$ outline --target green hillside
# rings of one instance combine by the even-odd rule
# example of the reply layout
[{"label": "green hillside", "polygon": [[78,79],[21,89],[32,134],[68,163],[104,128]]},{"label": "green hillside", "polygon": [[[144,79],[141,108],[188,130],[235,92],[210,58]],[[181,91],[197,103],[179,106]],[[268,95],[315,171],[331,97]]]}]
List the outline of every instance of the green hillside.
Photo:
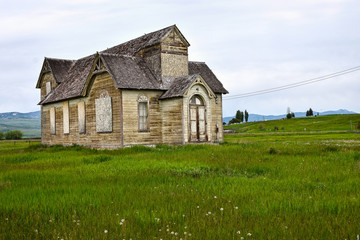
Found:
[{"label": "green hillside", "polygon": [[29,138],[40,137],[41,135],[41,126],[40,119],[30,119],[19,118],[15,119],[0,119],[0,130],[1,132],[5,132],[15,130],[20,130],[25,138]]},{"label": "green hillside", "polygon": [[351,123],[352,125],[352,130],[355,130],[355,125],[359,125],[360,121],[360,114],[351,114],[349,115],[332,115],[312,117],[308,117],[276,120],[256,122],[252,122],[227,126],[224,127],[224,129],[231,129],[237,132],[242,133],[249,133],[272,132],[300,132],[323,131],[347,131],[351,130]]}]

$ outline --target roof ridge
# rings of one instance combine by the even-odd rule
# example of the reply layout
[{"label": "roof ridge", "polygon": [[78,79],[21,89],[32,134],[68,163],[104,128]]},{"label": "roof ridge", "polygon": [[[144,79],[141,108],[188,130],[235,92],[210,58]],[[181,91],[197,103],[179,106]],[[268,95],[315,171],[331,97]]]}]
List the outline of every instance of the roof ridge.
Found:
[{"label": "roof ridge", "polygon": [[[122,46],[126,46],[126,44],[135,43],[140,40],[143,39],[145,39],[146,40],[144,44],[141,45],[143,46],[137,46],[140,48],[135,49],[135,53],[137,52],[145,46],[148,47],[148,43],[149,43],[151,39],[146,39],[146,37],[148,37],[157,33],[159,33],[167,29],[172,29],[177,26],[175,24],[152,32],[143,34],[143,35],[132,39],[114,46],[101,51],[101,52],[105,52],[113,50],[118,48]],[[136,44],[135,45],[136,47]]]},{"label": "roof ridge", "polygon": [[134,58],[132,59],[136,58],[136,56],[132,56],[127,54],[121,54],[107,53],[99,52],[99,55],[112,56],[123,57]]},{"label": "roof ridge", "polygon": [[193,63],[202,63],[206,64],[206,62],[200,61],[189,61],[190,64],[190,62]]},{"label": "roof ridge", "polygon": [[75,61],[77,60],[67,59],[54,58],[50,57],[45,57],[45,59],[53,60],[57,60],[68,61]]}]

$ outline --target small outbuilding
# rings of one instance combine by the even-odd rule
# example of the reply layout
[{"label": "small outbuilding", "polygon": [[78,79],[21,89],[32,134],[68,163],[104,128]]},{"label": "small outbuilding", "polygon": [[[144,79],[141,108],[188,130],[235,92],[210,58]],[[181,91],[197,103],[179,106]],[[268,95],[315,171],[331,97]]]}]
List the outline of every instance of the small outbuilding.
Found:
[{"label": "small outbuilding", "polygon": [[188,61],[188,48],[190,44],[175,25],[169,27],[150,33],[111,48],[77,60],[70,60],[50,58],[45,58],[36,86],[41,90],[41,129],[42,143],[50,145],[57,144],[69,145],[75,144],[98,148],[118,148],[134,145],[177,144],[208,142],[223,142],[222,95],[228,92],[207,65],[203,62]]}]

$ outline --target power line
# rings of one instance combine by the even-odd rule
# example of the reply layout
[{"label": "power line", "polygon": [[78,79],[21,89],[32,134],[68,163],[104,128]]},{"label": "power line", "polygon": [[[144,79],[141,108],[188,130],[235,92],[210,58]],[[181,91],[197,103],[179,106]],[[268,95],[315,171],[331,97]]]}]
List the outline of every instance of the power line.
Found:
[{"label": "power line", "polygon": [[330,74],[315,78],[290,84],[285,85],[278,87],[271,88],[257,91],[246,93],[233,95],[233,96],[224,97],[223,100],[229,100],[254,96],[264,94],[270,93],[278,91],[284,90],[301,86],[318,82],[322,81],[339,76],[351,73],[360,70],[360,66],[356,66],[358,67],[355,67],[344,70]]}]

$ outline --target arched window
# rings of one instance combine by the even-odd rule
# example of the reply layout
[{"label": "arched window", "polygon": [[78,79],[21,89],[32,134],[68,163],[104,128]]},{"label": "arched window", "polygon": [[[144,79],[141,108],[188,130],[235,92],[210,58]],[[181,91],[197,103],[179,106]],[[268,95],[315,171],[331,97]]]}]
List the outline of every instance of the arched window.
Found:
[{"label": "arched window", "polygon": [[202,99],[199,95],[194,95],[190,100],[190,104],[193,105],[198,105],[203,106],[204,104],[204,103]]}]

